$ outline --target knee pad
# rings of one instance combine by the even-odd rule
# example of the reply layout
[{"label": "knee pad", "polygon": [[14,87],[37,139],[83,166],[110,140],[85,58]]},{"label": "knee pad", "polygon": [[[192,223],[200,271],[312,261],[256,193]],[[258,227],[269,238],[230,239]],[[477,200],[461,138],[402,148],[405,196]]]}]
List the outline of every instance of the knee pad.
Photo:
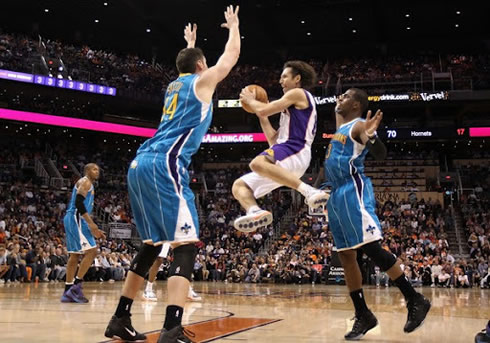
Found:
[{"label": "knee pad", "polygon": [[143,244],[141,249],[132,261],[130,267],[130,271],[131,271],[144,278],[148,272],[155,260],[158,256],[162,248],[162,245],[156,246],[147,244]]},{"label": "knee pad", "polygon": [[380,242],[376,241],[365,245],[361,247],[362,251],[379,267],[384,271],[389,270],[396,262],[396,257],[391,253],[382,248]]},{"label": "knee pad", "polygon": [[197,250],[194,244],[186,244],[173,249],[173,260],[170,266],[169,271],[169,277],[175,276],[179,276],[187,278],[192,283],[192,276],[195,258],[197,254]]}]

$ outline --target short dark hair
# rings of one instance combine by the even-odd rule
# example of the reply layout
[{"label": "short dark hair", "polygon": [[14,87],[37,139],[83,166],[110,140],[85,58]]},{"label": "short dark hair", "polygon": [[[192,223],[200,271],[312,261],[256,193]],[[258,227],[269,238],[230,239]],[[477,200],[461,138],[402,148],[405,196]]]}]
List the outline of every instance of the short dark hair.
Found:
[{"label": "short dark hair", "polygon": [[307,63],[299,60],[289,61],[285,63],[283,69],[291,68],[292,72],[294,76],[299,75],[301,76],[301,87],[307,89],[313,87],[316,83],[317,78],[316,73],[313,67]]},{"label": "short dark hair", "polygon": [[98,166],[94,163],[89,163],[85,165],[84,168],[84,174],[87,175],[90,168],[95,167],[93,166]]},{"label": "short dark hair", "polygon": [[368,97],[367,93],[363,90],[358,88],[350,88],[349,90],[353,91],[353,98],[354,100],[359,102],[361,106],[361,113],[365,113],[367,111],[369,104]]},{"label": "short dark hair", "polygon": [[176,65],[179,73],[195,73],[196,69],[196,65],[197,61],[204,58],[203,51],[199,48],[186,48],[181,50],[180,50],[177,56],[176,61]]}]

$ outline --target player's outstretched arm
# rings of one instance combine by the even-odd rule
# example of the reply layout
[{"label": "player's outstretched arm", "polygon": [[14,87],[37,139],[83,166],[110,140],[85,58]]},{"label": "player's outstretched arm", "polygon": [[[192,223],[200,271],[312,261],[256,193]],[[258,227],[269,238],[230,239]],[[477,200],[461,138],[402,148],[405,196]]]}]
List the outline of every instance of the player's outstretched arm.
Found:
[{"label": "player's outstretched arm", "polygon": [[225,46],[225,49],[215,66],[211,67],[203,73],[197,82],[196,87],[199,96],[204,100],[210,102],[217,84],[226,77],[237,62],[240,54],[241,41],[240,37],[238,16],[239,6],[237,6],[235,10],[231,4],[224,13],[226,23],[221,24],[221,27],[228,29],[229,33],[228,40]]},{"label": "player's outstretched arm", "polygon": [[293,105],[300,107],[304,107],[304,103],[308,103],[304,90],[300,88],[295,88],[290,90],[281,97],[280,99],[267,103],[260,102],[255,99],[255,94],[251,92],[245,88],[241,90],[240,98],[241,102],[245,103],[251,107],[252,111],[260,117],[266,118],[274,114],[279,113],[283,111],[289,107]]},{"label": "player's outstretched arm", "polygon": [[372,118],[371,116],[372,112],[369,110],[365,122],[360,122],[356,123],[352,131],[352,138],[357,141],[367,146],[370,152],[376,160],[382,160],[386,158],[387,152],[386,146],[383,143],[378,137],[376,133],[377,128],[378,128],[383,116],[382,110],[377,110],[376,114]]}]

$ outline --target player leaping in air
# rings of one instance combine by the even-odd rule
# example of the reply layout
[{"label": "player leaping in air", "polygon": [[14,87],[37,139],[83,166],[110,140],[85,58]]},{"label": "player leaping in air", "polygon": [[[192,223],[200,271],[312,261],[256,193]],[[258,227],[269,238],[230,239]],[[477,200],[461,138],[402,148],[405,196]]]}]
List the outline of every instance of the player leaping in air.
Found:
[{"label": "player leaping in air", "polygon": [[[303,183],[300,179],[309,166],[311,158],[311,145],[315,136],[317,124],[317,113],[313,96],[306,90],[315,84],[316,76],[314,69],[308,64],[302,61],[290,61],[285,64],[279,81],[284,93],[283,97],[270,103],[265,103],[255,100],[255,94],[246,88],[241,91],[240,98],[241,102],[247,104],[258,117],[262,128],[270,147],[252,160],[250,166],[252,172],[245,175],[235,181],[232,190],[234,196],[246,211],[246,215],[236,219],[234,225],[237,230],[249,232],[272,223],[272,213],[259,207],[255,200],[284,185],[297,190],[305,197],[308,205],[312,208],[317,208],[326,204],[329,194]],[[273,129],[268,117],[277,113],[281,113],[280,126],[278,130]]]}]

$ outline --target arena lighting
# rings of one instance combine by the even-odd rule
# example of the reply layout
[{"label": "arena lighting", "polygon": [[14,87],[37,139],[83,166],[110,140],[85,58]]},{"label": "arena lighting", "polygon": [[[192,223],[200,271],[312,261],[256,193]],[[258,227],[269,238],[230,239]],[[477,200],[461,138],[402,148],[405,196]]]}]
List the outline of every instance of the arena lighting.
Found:
[{"label": "arena lighting", "polygon": [[[152,137],[156,131],[156,129],[134,126],[111,123],[51,115],[13,110],[0,108],[0,119],[10,120],[56,126],[62,127],[66,127],[96,131],[143,137]],[[218,144],[223,143],[246,143],[267,142],[266,136],[262,133],[229,133],[227,134],[206,134],[203,139],[202,143],[214,143]]]}]

